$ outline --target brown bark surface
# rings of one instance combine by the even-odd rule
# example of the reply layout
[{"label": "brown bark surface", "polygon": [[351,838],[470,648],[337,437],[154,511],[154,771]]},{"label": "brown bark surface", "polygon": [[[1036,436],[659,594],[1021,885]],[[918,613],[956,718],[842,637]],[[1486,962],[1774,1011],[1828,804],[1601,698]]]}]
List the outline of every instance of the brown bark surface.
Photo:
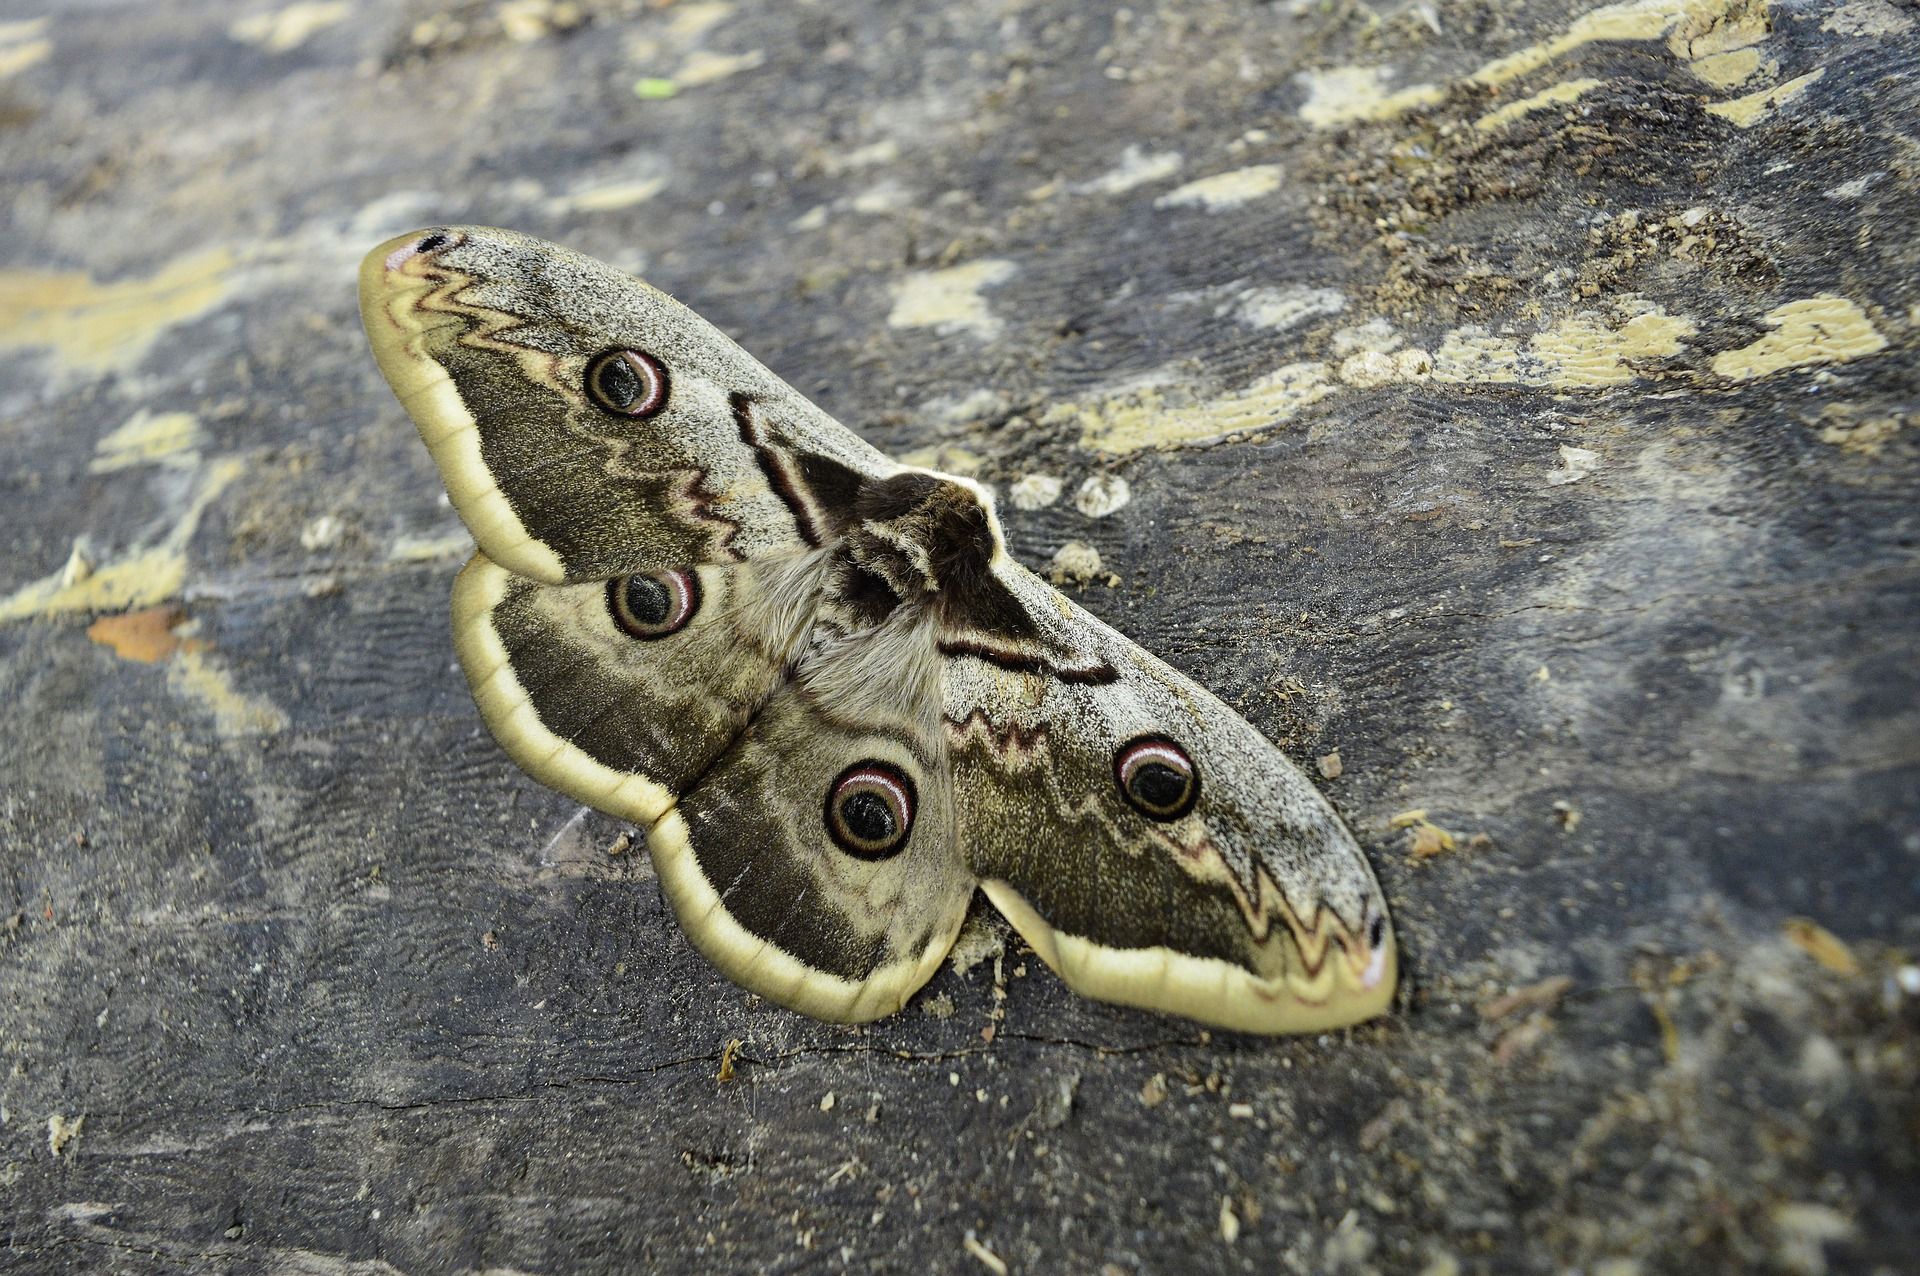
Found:
[{"label": "brown bark surface", "polygon": [[[1916,565],[1920,14],[1884,1],[1407,4],[809,3],[107,3],[0,20],[0,1148],[0,1268],[153,1271],[1605,1272],[1909,1270],[1920,1234],[1920,569]],[[822,1025],[748,998],[687,947],[626,829],[526,780],[488,738],[451,657],[446,593],[468,544],[358,328],[352,270],[382,237],[432,222],[488,222],[547,236],[646,274],[880,446],[995,484],[1014,553],[1235,705],[1312,772],[1367,846],[1395,908],[1409,977],[1393,1017],[1324,1039],[1248,1039],[1074,998],[990,915],[905,1012],[861,1030]]]}]

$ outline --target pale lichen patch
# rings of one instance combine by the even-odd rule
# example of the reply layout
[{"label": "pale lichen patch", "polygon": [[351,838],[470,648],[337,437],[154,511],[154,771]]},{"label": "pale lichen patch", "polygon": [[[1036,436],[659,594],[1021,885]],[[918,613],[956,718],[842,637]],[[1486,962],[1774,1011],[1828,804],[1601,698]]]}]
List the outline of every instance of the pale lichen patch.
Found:
[{"label": "pale lichen patch", "polygon": [[1347,384],[1361,389],[1374,388],[1387,384],[1427,379],[1432,373],[1432,357],[1427,351],[1415,348],[1390,354],[1382,351],[1363,351],[1349,356],[1340,363],[1338,377]]},{"label": "pale lichen patch", "polygon": [[1888,415],[1856,421],[1848,420],[1837,420],[1820,428],[1816,434],[1820,441],[1857,455],[1878,456],[1888,443],[1897,437],[1904,424],[1901,419]]},{"label": "pale lichen patch", "polygon": [[1344,357],[1357,352],[1391,353],[1404,345],[1404,337],[1396,331],[1389,320],[1377,316],[1361,323],[1336,330],[1331,337],[1331,352],[1337,357]]},{"label": "pale lichen patch", "polygon": [[289,723],[284,711],[267,699],[245,693],[237,688],[227,667],[201,650],[185,644],[167,665],[169,688],[176,694],[199,703],[213,715],[219,733],[225,736],[268,734],[283,730]]},{"label": "pale lichen patch", "polygon": [[1336,391],[1326,364],[1310,360],[1280,367],[1242,388],[1199,402],[1180,392],[1152,385],[1091,402],[1061,405],[1048,412],[1042,424],[1079,424],[1082,447],[1112,453],[1128,453],[1146,448],[1207,442],[1284,423],[1303,409]]},{"label": "pale lichen patch", "polygon": [[1054,584],[1084,583],[1100,575],[1105,567],[1097,549],[1084,541],[1073,540],[1062,544],[1051,558],[1048,575]]},{"label": "pale lichen patch", "polygon": [[1475,129],[1483,131],[1491,131],[1512,123],[1528,114],[1572,102],[1604,83],[1598,79],[1586,78],[1561,82],[1530,96],[1507,104],[1483,115],[1475,121]]},{"label": "pale lichen patch", "polygon": [[765,61],[765,53],[759,49],[737,54],[725,54],[704,50],[696,50],[688,54],[671,79],[680,88],[697,87],[720,81],[740,73],[760,67]]},{"label": "pale lichen patch", "polygon": [[49,1116],[47,1124],[48,1136],[47,1140],[50,1153],[56,1158],[62,1156],[65,1150],[82,1132],[86,1119],[84,1114],[70,1118],[58,1112]]},{"label": "pale lichen patch", "polygon": [[1706,111],[1727,120],[1742,128],[1749,128],[1763,121],[1774,111],[1802,96],[1810,86],[1822,79],[1826,68],[1819,68],[1811,72],[1766,89],[1724,102],[1708,104]]},{"label": "pale lichen patch", "polygon": [[[1767,5],[1749,0],[1630,0],[1592,10],[1573,21],[1562,34],[1523,47],[1486,63],[1464,78],[1464,83],[1481,89],[1497,89],[1589,44],[1654,40],[1666,35],[1674,56],[1690,61],[1755,43],[1768,33]],[[1392,119],[1413,110],[1439,104],[1447,94],[1445,85],[1419,84],[1393,92],[1386,87],[1396,73],[1389,67],[1350,65],[1306,73],[1299,77],[1308,94],[1299,112],[1302,121],[1321,129],[1354,123]],[[1508,121],[1503,118],[1485,126],[1491,128]]]},{"label": "pale lichen patch", "polygon": [[1182,166],[1183,158],[1180,152],[1147,153],[1136,143],[1125,148],[1117,165],[1108,171],[1088,181],[1072,184],[1068,189],[1077,194],[1115,195],[1173,176]]},{"label": "pale lichen patch", "polygon": [[147,464],[189,467],[199,462],[197,449],[204,440],[197,418],[186,412],[153,413],[141,408],[121,426],[99,440],[88,470],[93,473],[104,473]]},{"label": "pale lichen patch", "polygon": [[947,442],[915,448],[898,454],[898,459],[902,464],[935,471],[944,474],[970,478],[978,474],[984,467],[984,457],[958,444]]},{"label": "pale lichen patch", "polygon": [[1587,311],[1567,317],[1552,328],[1538,333],[1524,342],[1469,327],[1451,331],[1433,354],[1432,379],[1443,382],[1520,384],[1565,389],[1602,389],[1630,383],[1640,375],[1630,360],[1659,360],[1680,354],[1696,327],[1690,319],[1666,314],[1661,307],[1629,298],[1625,301],[1636,311],[1623,322],[1615,323]]},{"label": "pale lichen patch", "polygon": [[128,366],[138,361],[167,327],[204,313],[226,297],[235,257],[223,248],[172,261],[149,277],[101,284],[83,272],[0,271],[0,348],[49,347],[74,368],[92,371]]},{"label": "pale lichen patch", "polygon": [[1123,476],[1112,474],[1094,474],[1083,481],[1074,498],[1075,508],[1086,517],[1095,519],[1107,517],[1127,505],[1131,499],[1130,483]]},{"label": "pale lichen patch", "polygon": [[158,543],[77,575],[63,569],[19,588],[0,602],[0,621],[90,611],[118,611],[163,603],[178,596],[185,581],[187,562],[184,552],[208,506],[246,467],[240,458],[221,458],[199,472],[197,484],[175,524]]},{"label": "pale lichen patch", "polygon": [[910,275],[894,284],[894,303],[888,318],[888,325],[899,328],[929,327],[948,332],[965,331],[984,339],[997,335],[1004,323],[991,312],[981,291],[1005,282],[1017,272],[1013,262],[1001,259],[984,259],[949,268]]},{"label": "pale lichen patch", "polygon": [[897,178],[886,177],[851,198],[846,206],[855,212],[870,215],[876,215],[896,212],[909,206],[915,201],[915,191]]},{"label": "pale lichen patch", "polygon": [[1561,486],[1577,482],[1589,476],[1599,467],[1601,459],[1598,453],[1592,450],[1563,444],[1557,448],[1561,464],[1547,473],[1546,486]]},{"label": "pale lichen patch", "polygon": [[26,69],[46,59],[52,51],[52,41],[42,36],[48,20],[43,17],[35,19],[0,23],[0,79],[10,76]]},{"label": "pale lichen patch", "polygon": [[473,537],[462,527],[455,531],[421,535],[405,534],[395,538],[388,550],[387,558],[389,562],[423,562],[458,556],[463,557],[474,552]]},{"label": "pale lichen patch", "polygon": [[1011,400],[1004,392],[982,385],[963,394],[939,396],[922,402],[917,409],[918,415],[929,420],[950,425],[957,425],[988,420],[1005,414],[1011,408]]},{"label": "pale lichen patch", "polygon": [[230,36],[237,41],[256,45],[271,53],[284,53],[299,47],[317,32],[344,21],[352,13],[352,5],[344,0],[315,0],[311,2],[295,3],[276,10],[250,15],[237,20],[228,29]]},{"label": "pale lichen patch", "polygon": [[1181,186],[1155,200],[1156,207],[1200,207],[1212,212],[1238,206],[1278,190],[1284,181],[1284,170],[1276,163],[1250,166],[1199,179]]},{"label": "pale lichen patch", "polygon": [[1232,310],[1234,317],[1251,327],[1276,331],[1294,327],[1313,318],[1339,313],[1348,304],[1345,295],[1335,289],[1299,287],[1279,288],[1252,288],[1241,294]]},{"label": "pale lichen patch", "polygon": [[588,186],[552,201],[554,211],[602,212],[629,208],[652,199],[667,187],[666,177],[657,175],[630,180]]},{"label": "pale lichen patch", "polygon": [[1846,36],[1874,38],[1905,34],[1914,28],[1915,19],[1897,7],[1882,0],[1850,0],[1834,8],[1822,21],[1820,30]]},{"label": "pale lichen patch", "polygon": [[1029,473],[1022,476],[1011,485],[1008,492],[1010,502],[1017,510],[1030,511],[1046,508],[1057,502],[1063,491],[1063,481],[1056,476],[1039,473]]},{"label": "pale lichen patch", "polygon": [[1749,345],[1717,355],[1711,369],[1720,376],[1737,381],[1752,380],[1785,369],[1846,362],[1885,350],[1889,343],[1855,302],[1829,293],[1775,307],[1763,319],[1774,330]]},{"label": "pale lichen patch", "polygon": [[1445,88],[1423,83],[1392,92],[1386,86],[1396,73],[1391,67],[1348,65],[1307,72],[1296,77],[1308,94],[1298,113],[1301,119],[1315,128],[1330,128],[1355,122],[1391,119],[1410,110],[1437,104],[1445,98]]},{"label": "pale lichen patch", "polygon": [[900,157],[901,148],[897,139],[888,137],[842,152],[828,154],[821,159],[821,170],[831,176],[855,169],[893,162]]},{"label": "pale lichen patch", "polygon": [[1762,58],[1759,49],[1748,47],[1713,54],[1696,59],[1689,64],[1689,70],[1712,87],[1722,89],[1733,87],[1749,79],[1760,70]]},{"label": "pale lichen patch", "polygon": [[585,16],[573,0],[500,0],[495,9],[495,16],[507,38],[516,43],[532,43],[573,29],[585,23]]},{"label": "pale lichen patch", "polygon": [[[1745,0],[1630,0],[1592,10],[1574,21],[1562,35],[1523,48],[1486,64],[1468,78],[1472,84],[1489,87],[1507,83],[1587,44],[1650,40],[1674,32],[1676,44],[1684,44],[1724,25],[1728,14]],[[1681,56],[1696,56],[1713,50],[1699,46],[1684,53],[1674,50]]]},{"label": "pale lichen patch", "polygon": [[705,34],[713,27],[732,14],[735,6],[725,0],[702,0],[695,3],[684,3],[673,6],[668,21],[668,29],[671,35],[679,39],[691,41]]}]

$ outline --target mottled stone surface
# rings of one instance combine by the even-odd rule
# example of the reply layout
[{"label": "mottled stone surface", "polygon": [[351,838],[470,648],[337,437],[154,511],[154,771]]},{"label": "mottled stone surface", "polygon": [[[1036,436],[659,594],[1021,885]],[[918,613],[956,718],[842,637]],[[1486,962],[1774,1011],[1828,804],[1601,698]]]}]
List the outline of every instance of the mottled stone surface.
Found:
[{"label": "mottled stone surface", "polygon": [[[0,16],[0,1109],[0,1265],[24,1271],[1076,1271],[1900,1271],[1920,1239],[1920,576],[1916,556],[1920,20],[1899,5],[1650,0],[1595,10],[1557,0],[1443,6],[769,3],[101,3]],[[644,271],[878,444],[995,483],[1016,555],[1042,571],[1069,541],[1098,552],[1081,601],[1238,705],[1325,783],[1378,865],[1405,942],[1409,989],[1393,1018],[1328,1039],[1250,1040],[1073,998],[991,918],[904,1014],[855,1031],[752,1002],[690,951],[623,828],[525,780],[488,739],[451,659],[445,598],[467,542],[357,329],[352,267],[382,237],[437,220],[507,224]]]}]

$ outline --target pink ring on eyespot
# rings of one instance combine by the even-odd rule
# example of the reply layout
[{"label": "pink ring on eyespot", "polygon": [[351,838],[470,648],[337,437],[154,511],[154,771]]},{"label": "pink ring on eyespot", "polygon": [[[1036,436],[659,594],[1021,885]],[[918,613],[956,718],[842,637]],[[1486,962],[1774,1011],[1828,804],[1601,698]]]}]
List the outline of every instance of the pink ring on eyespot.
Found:
[{"label": "pink ring on eyespot", "polygon": [[1149,735],[1136,738],[1122,747],[1115,755],[1114,775],[1123,797],[1139,814],[1158,822],[1169,822],[1187,814],[1198,800],[1200,786],[1198,769],[1185,749],[1170,738],[1160,735]]},{"label": "pink ring on eyespot", "polygon": [[699,609],[700,599],[698,577],[683,568],[663,572],[612,578],[607,585],[607,606],[616,626],[631,637],[643,640],[664,638],[685,628]]},{"label": "pink ring on eyespot", "polygon": [[844,770],[829,787],[822,816],[830,836],[840,849],[857,858],[876,860],[887,858],[904,849],[913,827],[917,797],[911,779],[897,767],[875,760],[866,760]]},{"label": "pink ring on eyespot", "polygon": [[666,406],[670,391],[670,379],[664,366],[657,358],[643,351],[628,349],[617,349],[599,354],[588,363],[584,376],[584,386],[588,397],[599,408],[614,415],[636,419],[645,419],[658,413]]}]

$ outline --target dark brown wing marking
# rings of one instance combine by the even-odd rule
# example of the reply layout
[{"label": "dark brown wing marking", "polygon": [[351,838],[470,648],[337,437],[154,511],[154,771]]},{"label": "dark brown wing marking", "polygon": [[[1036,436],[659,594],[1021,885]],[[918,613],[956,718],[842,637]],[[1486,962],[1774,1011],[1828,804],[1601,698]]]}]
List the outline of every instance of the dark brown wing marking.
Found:
[{"label": "dark brown wing marking", "polygon": [[825,457],[792,451],[775,441],[757,414],[752,397],[737,391],[729,396],[729,404],[742,441],[750,448],[770,487],[790,512],[798,534],[810,548],[820,548],[841,531],[855,495],[867,480],[847,467]]},{"label": "dark brown wing marking", "polygon": [[1075,667],[1058,664],[1040,656],[996,648],[985,643],[970,639],[944,639],[939,642],[937,648],[942,655],[973,657],[1010,672],[1051,677],[1066,683],[1098,686],[1110,684],[1118,680],[1119,672],[1103,660],[1086,667]]}]

